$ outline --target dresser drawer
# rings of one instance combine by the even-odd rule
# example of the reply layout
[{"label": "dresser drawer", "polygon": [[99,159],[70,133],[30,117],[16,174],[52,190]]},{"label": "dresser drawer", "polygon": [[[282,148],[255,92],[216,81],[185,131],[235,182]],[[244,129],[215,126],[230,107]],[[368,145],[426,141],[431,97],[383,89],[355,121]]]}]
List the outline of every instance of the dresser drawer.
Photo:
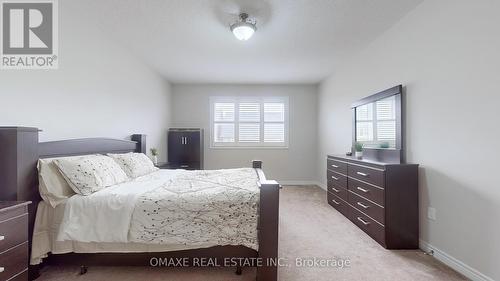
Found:
[{"label": "dresser drawer", "polygon": [[28,213],[28,211],[27,206],[21,206],[17,207],[11,208],[7,210],[2,210],[0,213],[0,222],[3,221],[7,220],[13,217],[15,217]]},{"label": "dresser drawer", "polygon": [[354,223],[371,237],[381,244],[385,247],[385,228],[361,212],[354,208],[351,208],[351,219]]},{"label": "dresser drawer", "polygon": [[349,164],[348,171],[348,175],[351,177],[370,183],[378,186],[383,188],[385,179],[384,172],[385,171],[365,166],[360,166],[353,164]]},{"label": "dresser drawer", "polygon": [[328,185],[331,185],[332,184],[336,186],[342,187],[346,189],[347,189],[347,177],[341,174],[331,171],[327,171],[327,179]]},{"label": "dresser drawer", "polygon": [[27,242],[0,254],[0,267],[4,268],[4,272],[0,272],[0,280],[7,280],[12,277],[19,273],[20,273],[26,269],[28,264],[28,243]]},{"label": "dresser drawer", "polygon": [[385,202],[384,198],[385,190],[365,183],[351,178],[349,178],[348,181],[348,189],[353,192],[357,194],[382,206],[385,206]]},{"label": "dresser drawer", "polygon": [[347,189],[334,185],[329,183],[327,188],[328,192],[329,192],[333,194],[347,202],[348,200],[348,193]]},{"label": "dresser drawer", "polygon": [[4,221],[0,223],[0,253],[5,251],[28,240],[28,214],[26,214],[11,218]]},{"label": "dresser drawer", "polygon": [[27,281],[28,279],[28,268],[27,268],[22,272],[8,280],[9,281]]},{"label": "dresser drawer", "polygon": [[330,170],[346,175],[347,175],[347,163],[339,161],[329,158],[327,158],[327,169]]},{"label": "dresser drawer", "polygon": [[327,192],[327,197],[328,203],[341,213],[348,218],[350,218],[350,211],[351,207],[347,204],[347,202],[341,199],[335,195],[329,192]]},{"label": "dresser drawer", "polygon": [[348,197],[348,201],[352,206],[368,216],[382,224],[384,224],[385,218],[385,212],[384,208],[377,205],[359,196],[352,192],[349,192]]}]

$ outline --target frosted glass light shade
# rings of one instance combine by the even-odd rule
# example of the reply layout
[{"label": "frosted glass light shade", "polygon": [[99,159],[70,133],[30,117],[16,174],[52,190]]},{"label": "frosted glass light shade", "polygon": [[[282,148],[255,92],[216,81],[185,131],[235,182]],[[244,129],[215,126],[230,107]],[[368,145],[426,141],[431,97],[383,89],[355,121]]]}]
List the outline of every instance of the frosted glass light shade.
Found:
[{"label": "frosted glass light shade", "polygon": [[232,29],[231,27],[233,33],[236,38],[240,40],[245,41],[252,37],[255,31],[255,27],[253,25],[245,23],[239,23],[234,25],[233,25]]}]

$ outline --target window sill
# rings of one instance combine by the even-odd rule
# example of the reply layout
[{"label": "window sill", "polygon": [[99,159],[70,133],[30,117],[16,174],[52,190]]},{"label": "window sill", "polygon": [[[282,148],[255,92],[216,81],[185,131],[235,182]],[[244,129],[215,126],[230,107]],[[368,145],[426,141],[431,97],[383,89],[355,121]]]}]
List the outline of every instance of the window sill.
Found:
[{"label": "window sill", "polygon": [[220,150],[285,150],[289,149],[289,146],[211,146],[208,148],[216,150],[222,149]]}]

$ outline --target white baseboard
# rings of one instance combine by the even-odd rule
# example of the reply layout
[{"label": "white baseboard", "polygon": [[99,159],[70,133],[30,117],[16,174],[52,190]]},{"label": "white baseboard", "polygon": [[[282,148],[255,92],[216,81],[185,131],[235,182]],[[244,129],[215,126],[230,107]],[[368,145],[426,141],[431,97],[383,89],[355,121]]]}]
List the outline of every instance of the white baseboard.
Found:
[{"label": "white baseboard", "polygon": [[285,180],[281,181],[282,180],[278,181],[281,185],[293,185],[295,186],[310,185],[308,186],[313,185],[318,186],[323,189],[326,190],[326,186],[321,183],[322,182],[314,181],[287,181]]},{"label": "white baseboard", "polygon": [[475,281],[493,281],[493,279],[483,274],[482,273],[450,255],[443,251],[426,242],[427,241],[420,240],[420,249],[426,252],[430,252],[432,249],[434,258],[435,258],[463,275],[468,278]]},{"label": "white baseboard", "polygon": [[278,180],[278,182],[282,185],[299,185],[297,186],[306,185],[316,185],[316,182],[314,181],[301,181],[293,180],[289,181],[285,180]]},{"label": "white baseboard", "polygon": [[327,190],[327,186],[321,182],[315,182],[315,185],[319,186],[321,188],[326,191]]}]

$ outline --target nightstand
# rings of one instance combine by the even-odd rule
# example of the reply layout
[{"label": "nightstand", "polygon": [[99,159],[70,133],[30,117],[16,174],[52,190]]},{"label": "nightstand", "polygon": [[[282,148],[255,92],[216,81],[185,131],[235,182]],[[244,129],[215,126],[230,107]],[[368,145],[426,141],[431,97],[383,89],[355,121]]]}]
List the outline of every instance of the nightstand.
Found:
[{"label": "nightstand", "polygon": [[28,254],[28,205],[32,202],[10,201],[0,201],[0,280],[18,281],[23,280],[28,280],[28,263],[29,259]]},{"label": "nightstand", "polygon": [[161,162],[155,165],[157,168],[164,169],[176,169],[195,170],[199,170],[199,168],[197,164],[174,164],[165,162]]},{"label": "nightstand", "polygon": [[167,162],[159,162],[154,166],[160,169],[169,169],[171,168],[169,163]]}]

